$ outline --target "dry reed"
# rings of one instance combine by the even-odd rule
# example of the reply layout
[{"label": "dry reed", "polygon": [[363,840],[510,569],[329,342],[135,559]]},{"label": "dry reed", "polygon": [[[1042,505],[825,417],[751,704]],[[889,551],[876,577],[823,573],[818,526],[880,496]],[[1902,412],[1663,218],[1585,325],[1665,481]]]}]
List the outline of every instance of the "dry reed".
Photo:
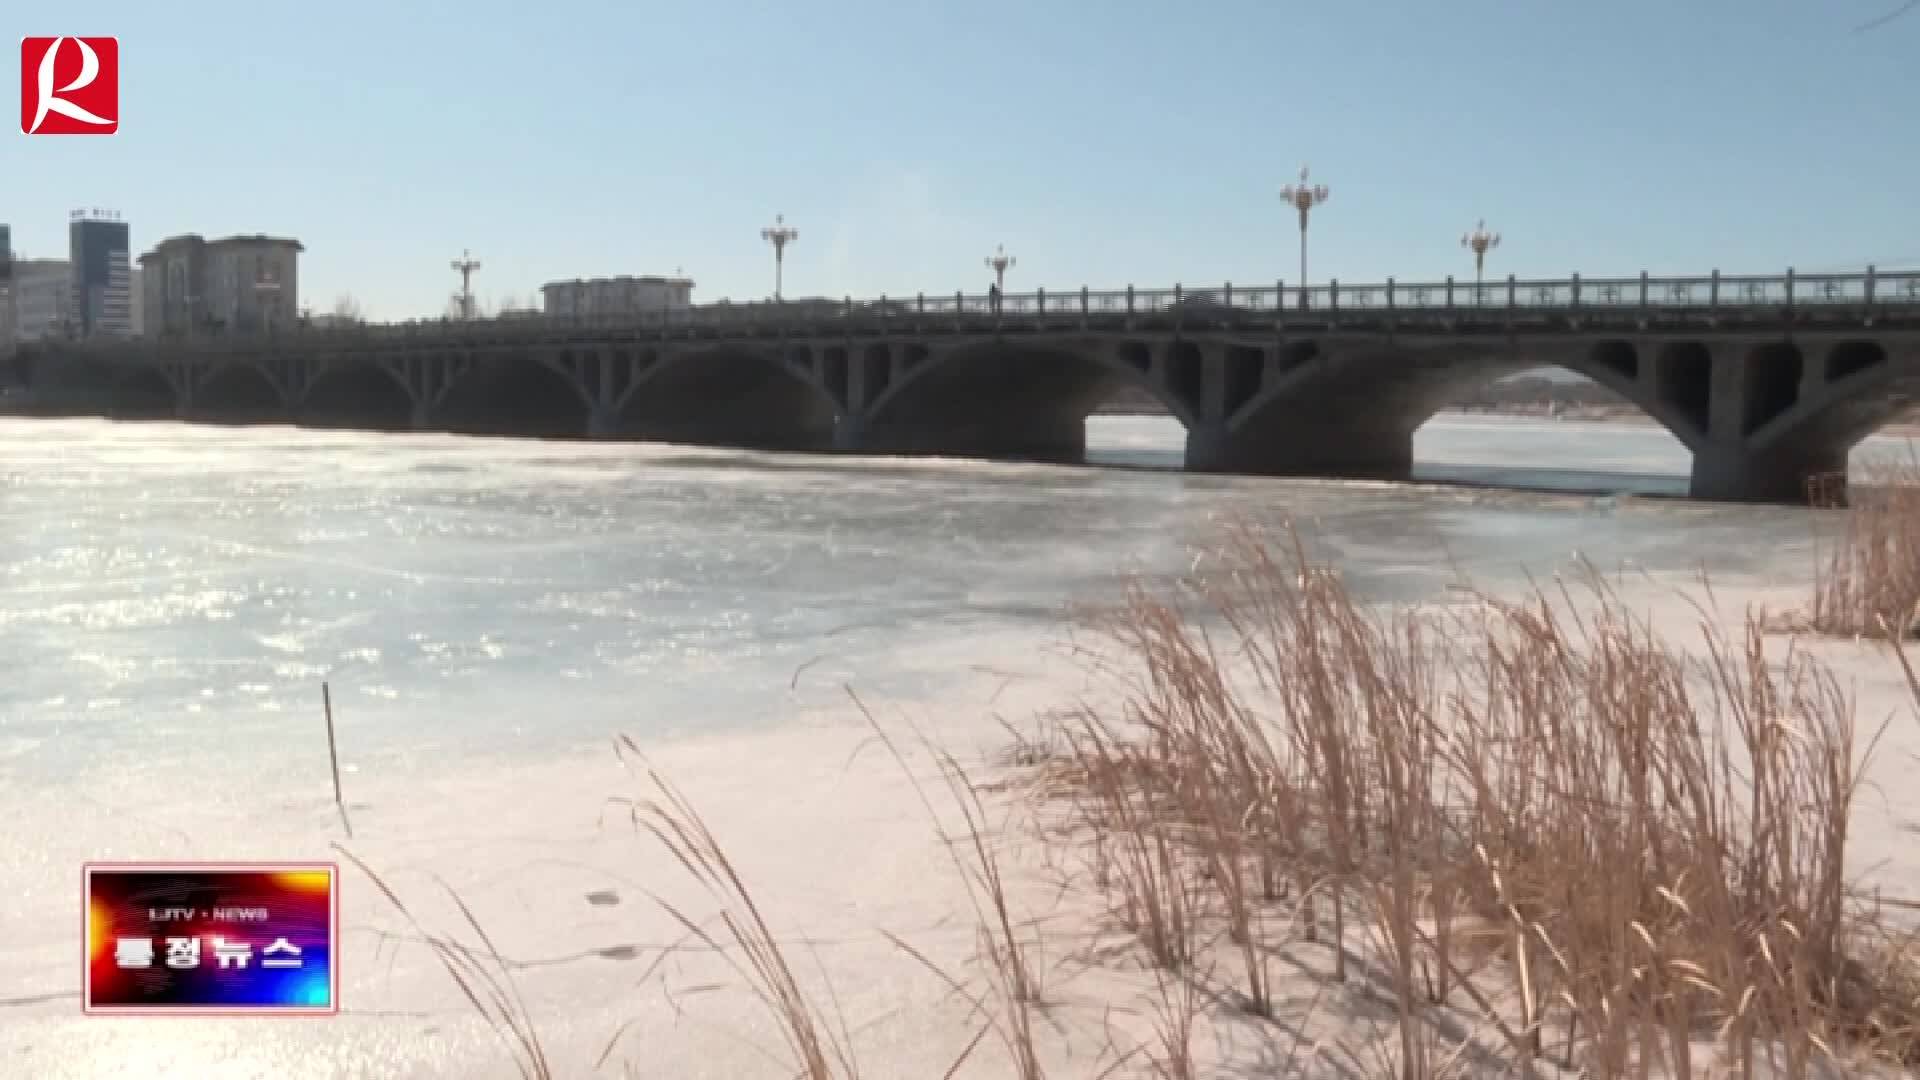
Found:
[{"label": "dry reed", "polygon": [[[1863,475],[1849,485],[1845,508],[1837,511],[1837,535],[1816,538],[1814,593],[1809,619],[1813,630],[1836,635],[1880,637],[1882,620],[1896,628],[1901,637],[1920,638],[1920,452],[1910,444],[1906,460],[1882,459],[1865,464]],[[1832,503],[1815,490],[1815,503]]]},{"label": "dry reed", "polygon": [[1855,731],[1850,703],[1831,675],[1798,648],[1771,657],[1757,620],[1732,639],[1708,628],[1701,656],[1670,647],[1594,579],[1582,595],[1539,593],[1517,605],[1481,598],[1452,610],[1376,613],[1353,601],[1333,570],[1242,530],[1213,572],[1169,591],[1138,588],[1092,620],[1106,643],[1099,662],[1125,679],[1122,721],[1089,712],[1071,734],[1071,752],[1046,770],[1099,857],[1120,918],[1162,968],[1184,969],[1203,921],[1219,922],[1242,953],[1249,1012],[1269,1007],[1266,961],[1279,942],[1252,929],[1262,910],[1300,919],[1299,937],[1332,945],[1336,978],[1345,980],[1353,919],[1370,921],[1399,1021],[1398,1075],[1436,1075],[1428,1010],[1464,1006],[1483,1018],[1515,1068],[1548,1061],[1596,1077],[1693,1076],[1697,1061],[1716,1049],[1742,1077],[1769,1066],[1796,1078],[1846,1049],[1913,1061],[1920,1001],[1907,992],[1920,972],[1909,956],[1874,952],[1879,922],[1849,891],[1843,868],[1854,793],[1875,739]]},{"label": "dry reed", "polygon": [[[924,952],[889,931],[882,932],[896,946],[973,1005],[975,1014],[984,1018],[983,1026],[948,1072],[956,1071],[987,1031],[995,1032],[1009,1056],[1016,1080],[1043,1080],[1044,1074],[1036,1039],[1036,1027],[1045,1004],[1040,939],[1030,924],[1014,916],[1009,884],[995,845],[1003,831],[992,828],[980,789],[957,759],[921,736],[918,743],[933,759],[961,820],[957,837],[938,826],[940,816],[898,742],[882,726],[850,686],[846,692],[903,774],[907,776],[960,876],[975,920],[978,958],[990,984],[986,996],[972,992],[964,982],[926,956]],[[1021,741],[1015,752],[1035,749]]]},{"label": "dry reed", "polygon": [[391,887],[369,864],[336,842],[333,848],[365,874],[379,892],[427,943],[462,995],[512,1055],[517,1070],[524,1080],[551,1080],[555,1076],[530,1011],[518,991],[510,968],[473,912],[448,884],[439,882],[479,942],[478,948],[450,936],[430,933]]},{"label": "dry reed", "polygon": [[332,784],[337,809],[346,834],[350,840],[353,836],[353,831],[344,801],[340,778],[335,731],[329,685],[323,681],[322,686],[323,708],[329,752]]},{"label": "dry reed", "polygon": [[[626,807],[633,825],[651,835],[717,903],[721,932],[717,935],[678,906],[653,893],[648,896],[692,938],[716,954],[759,999],[780,1032],[796,1067],[795,1076],[807,1080],[857,1080],[860,1076],[844,1014],[823,1009],[801,984],[782,946],[735,866],[697,811],[675,787],[646,764],[643,753],[629,737],[616,739],[616,751],[624,763],[642,768],[655,794],[646,798],[612,800]],[[617,1032],[608,1045],[609,1054],[621,1034]],[[737,951],[746,959],[744,966],[732,956]]]}]

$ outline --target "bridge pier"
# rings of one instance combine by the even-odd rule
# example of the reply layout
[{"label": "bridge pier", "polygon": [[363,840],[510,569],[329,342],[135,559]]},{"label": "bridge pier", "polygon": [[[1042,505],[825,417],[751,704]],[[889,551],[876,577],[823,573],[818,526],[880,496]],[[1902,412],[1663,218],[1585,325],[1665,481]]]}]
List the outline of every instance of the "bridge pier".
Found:
[{"label": "bridge pier", "polygon": [[415,400],[411,406],[409,422],[412,431],[426,431],[434,429],[434,424],[431,404],[425,401]]},{"label": "bridge pier", "polygon": [[589,438],[602,439],[615,438],[623,433],[623,426],[619,410],[601,402],[594,405],[589,411],[587,422],[587,434]]},{"label": "bridge pier", "polygon": [[841,413],[836,416],[833,431],[832,446],[835,451],[856,453],[865,449],[867,435],[864,421],[861,417],[848,413]]},{"label": "bridge pier", "polygon": [[1230,438],[1224,424],[1191,426],[1186,435],[1184,458],[1185,467],[1188,471],[1201,472],[1234,472],[1232,455],[1229,448]]},{"label": "bridge pier", "polygon": [[[1757,453],[1735,446],[1707,446],[1694,453],[1688,493],[1691,498],[1714,501],[1801,504],[1809,502],[1809,484],[1817,478],[1832,474],[1844,479],[1848,465],[1849,447],[1794,448]],[[1844,494],[1844,480],[1832,495]]]}]

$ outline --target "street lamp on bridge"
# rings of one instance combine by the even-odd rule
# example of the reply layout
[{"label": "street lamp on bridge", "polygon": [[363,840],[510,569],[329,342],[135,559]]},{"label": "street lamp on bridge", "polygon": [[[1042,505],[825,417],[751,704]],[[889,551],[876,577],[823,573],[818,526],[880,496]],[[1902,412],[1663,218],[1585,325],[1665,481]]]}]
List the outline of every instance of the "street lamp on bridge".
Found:
[{"label": "street lamp on bridge", "polygon": [[474,300],[471,288],[471,278],[474,272],[481,268],[481,263],[472,257],[469,250],[464,249],[461,258],[450,263],[450,268],[460,274],[462,283],[461,290],[455,297],[462,320],[472,320],[474,316]]},{"label": "street lamp on bridge", "polygon": [[784,215],[776,215],[775,225],[761,230],[761,236],[772,245],[776,267],[776,276],[774,300],[779,301],[782,295],[783,257],[785,247],[798,238],[798,229],[784,225]]},{"label": "street lamp on bridge", "polygon": [[1480,219],[1473,231],[1464,235],[1461,242],[1462,246],[1472,251],[1474,255],[1475,269],[1476,297],[1479,296],[1483,278],[1484,260],[1488,251],[1499,246],[1500,234],[1487,231],[1484,219]]},{"label": "street lamp on bridge", "polygon": [[1014,257],[1006,254],[1004,250],[1004,245],[996,245],[996,253],[985,260],[985,265],[993,270],[996,276],[996,288],[1004,294],[1004,278],[1006,270],[1016,265],[1017,261]]},{"label": "street lamp on bridge", "polygon": [[1300,307],[1308,307],[1307,280],[1307,236],[1310,211],[1316,206],[1326,201],[1330,193],[1326,185],[1314,185],[1309,183],[1309,169],[1304,165],[1299,174],[1299,184],[1285,186],[1279,194],[1282,200],[1298,210],[1300,237]]}]

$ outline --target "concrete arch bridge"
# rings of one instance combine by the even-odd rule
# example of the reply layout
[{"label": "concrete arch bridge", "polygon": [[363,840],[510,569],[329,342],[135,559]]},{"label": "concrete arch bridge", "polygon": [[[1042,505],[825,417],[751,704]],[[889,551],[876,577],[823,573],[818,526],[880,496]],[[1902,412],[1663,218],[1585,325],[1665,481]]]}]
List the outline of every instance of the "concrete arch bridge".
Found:
[{"label": "concrete arch bridge", "polygon": [[1186,427],[1190,470],[1389,479],[1409,474],[1414,430],[1479,381],[1546,365],[1587,376],[1637,405],[1693,453],[1691,494],[1719,500],[1800,501],[1813,477],[1843,470],[1852,445],[1920,400],[1920,274],[1818,278],[1688,279],[1454,285],[1040,293],[1023,297],[758,305],[617,323],[514,319],[313,331],[273,337],[40,345],[18,359],[41,411],[552,437],[632,438],[748,448],[1081,461],[1086,415],[1125,386],[1149,393]]}]

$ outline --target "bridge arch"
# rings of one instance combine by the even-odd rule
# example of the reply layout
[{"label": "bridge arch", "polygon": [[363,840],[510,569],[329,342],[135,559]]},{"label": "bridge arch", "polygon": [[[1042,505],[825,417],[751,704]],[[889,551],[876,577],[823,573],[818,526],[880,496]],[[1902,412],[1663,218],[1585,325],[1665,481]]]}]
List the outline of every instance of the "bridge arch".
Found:
[{"label": "bridge arch", "polygon": [[617,433],[649,441],[780,451],[824,450],[832,447],[844,399],[832,393],[823,374],[828,351],[797,347],[720,346],[712,348],[672,350],[643,357],[644,366],[623,401],[612,402]]},{"label": "bridge arch", "polygon": [[203,375],[194,390],[192,408],[195,419],[217,423],[251,423],[284,421],[289,415],[288,397],[282,384],[272,373],[259,364],[250,360],[218,365]]},{"label": "bridge arch", "polygon": [[304,426],[382,431],[402,431],[411,428],[415,407],[413,392],[397,373],[370,359],[357,358],[326,363],[315,372],[293,404],[295,420]]},{"label": "bridge arch", "polygon": [[434,413],[434,427],[462,434],[516,436],[544,438],[583,438],[588,436],[591,398],[570,371],[538,351],[481,356],[451,383]]},{"label": "bridge arch", "polygon": [[1189,467],[1236,471],[1404,479],[1412,470],[1414,432],[1477,385],[1533,368],[1556,368],[1591,379],[1647,413],[1690,452],[1707,444],[1711,367],[1704,348],[1683,342],[1648,348],[1625,339],[1604,339],[1577,348],[1558,346],[1534,350],[1461,344],[1418,349],[1386,343],[1342,347],[1304,341],[1285,347],[1256,394],[1233,409],[1223,430],[1190,442]]},{"label": "bridge arch", "polygon": [[1143,389],[1190,429],[1198,412],[1201,360],[1198,347],[1188,343],[1159,348],[1135,341],[1028,342],[1013,340],[971,343],[928,354],[920,361],[895,362],[885,385],[860,416],[861,449],[882,453],[947,455],[1075,463],[1085,460],[1085,419],[1124,386]]},{"label": "bridge arch", "polygon": [[147,364],[135,364],[120,370],[113,379],[109,401],[109,415],[114,419],[175,419],[179,414],[182,396],[173,378],[162,368]]},{"label": "bridge arch", "polygon": [[1780,461],[1805,474],[1845,472],[1850,451],[1865,438],[1920,403],[1920,364],[1900,364],[1882,343],[1868,339],[1847,339],[1801,350],[1807,364],[1799,381],[1770,398],[1775,407],[1747,432],[1745,451],[1759,461]]}]

